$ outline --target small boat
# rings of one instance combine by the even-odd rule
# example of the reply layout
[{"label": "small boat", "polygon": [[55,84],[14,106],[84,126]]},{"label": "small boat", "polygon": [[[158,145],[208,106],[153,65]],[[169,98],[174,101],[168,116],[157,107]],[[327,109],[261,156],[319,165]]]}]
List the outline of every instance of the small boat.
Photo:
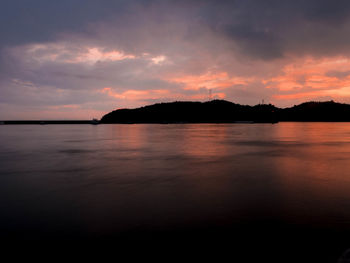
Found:
[{"label": "small boat", "polygon": [[98,120],[94,118],[94,119],[91,120],[91,124],[94,125],[98,125],[99,124],[99,120]]}]

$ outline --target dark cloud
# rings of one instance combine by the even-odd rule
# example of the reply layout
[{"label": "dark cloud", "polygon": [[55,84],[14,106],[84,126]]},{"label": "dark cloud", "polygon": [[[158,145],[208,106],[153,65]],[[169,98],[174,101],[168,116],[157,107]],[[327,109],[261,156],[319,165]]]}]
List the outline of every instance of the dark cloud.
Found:
[{"label": "dark cloud", "polygon": [[268,29],[255,29],[251,27],[244,25],[240,25],[236,26],[225,26],[225,33],[227,34],[236,41],[241,51],[248,54],[249,56],[263,59],[271,59],[283,57],[283,51],[281,42],[280,37],[273,32]]},{"label": "dark cloud", "polygon": [[126,0],[118,0],[114,1],[108,0],[101,1],[93,0],[64,0],[56,1],[36,0],[32,1],[20,0],[1,0],[0,19],[0,33],[1,37],[0,43],[3,45],[14,45],[33,42],[49,41],[55,38],[60,32],[83,32],[87,30],[89,24],[105,19],[111,16],[118,16],[119,14],[127,12],[128,5]]},{"label": "dark cloud", "polygon": [[[162,97],[167,100],[183,94],[184,98],[205,94],[207,84],[226,94],[227,98],[237,102],[253,104],[264,98],[269,101],[276,93],[285,94],[277,89],[265,87],[271,83],[267,79],[283,75],[283,66],[305,57],[319,58],[333,56],[350,57],[350,1],[346,0],[223,0],[219,1],[209,0],[66,0],[57,1],[37,0],[2,0],[0,11],[0,104],[43,105],[77,104],[94,105],[100,109],[104,107],[102,101],[109,101],[108,107],[113,104],[113,97],[97,91],[110,86],[118,95],[128,90],[140,91],[165,89],[170,92]],[[234,85],[220,89],[212,79],[202,80],[216,75],[229,81],[235,77],[243,77],[249,80],[244,84]],[[130,58],[111,60],[91,57],[89,48],[95,48],[102,54],[119,51]],[[199,76],[198,90],[185,89],[186,81],[173,81],[185,76]],[[326,76],[344,79],[350,74],[346,67],[325,72]],[[305,86],[305,92],[311,88],[306,84],[307,77],[300,74],[295,81],[298,86]],[[142,101],[160,101],[162,98],[150,96]],[[164,57],[165,63],[152,63],[160,57]],[[288,94],[298,91],[291,89]],[[119,103],[125,103],[118,99],[114,99]]]},{"label": "dark cloud", "polygon": [[[102,0],[70,0],[54,1],[38,0],[34,1],[12,0],[3,0],[0,12],[0,45],[16,45],[35,42],[51,41],[57,38],[61,33],[76,33],[89,35],[93,37],[99,32],[93,32],[99,23],[108,24],[124,37],[119,42],[136,47],[136,43],[152,46],[147,35],[158,38],[154,41],[162,41],[154,48],[167,47],[179,31],[179,24],[185,23],[188,37],[202,33],[201,28],[197,26],[208,27],[215,32],[225,35],[233,41],[233,45],[237,45],[240,51],[250,56],[265,59],[273,59],[278,58],[289,52],[301,53],[308,52],[327,52],[332,53],[343,52],[350,41],[349,36],[349,26],[350,2],[345,0],[310,0],[306,1],[298,0],[292,1],[288,0],[252,0],[216,1],[205,0],[180,1]],[[167,34],[167,29],[162,29],[162,24],[167,26],[171,34]],[[125,33],[130,29],[130,34]]]},{"label": "dark cloud", "polygon": [[300,55],[309,54],[318,56],[323,55],[348,53],[350,26],[349,27],[350,1],[311,0],[307,1],[296,1],[272,0],[266,1],[248,0],[246,1],[235,1],[224,6],[218,8],[215,18],[211,20],[211,24],[214,29],[225,35],[238,45],[245,54],[253,58],[272,59],[279,58],[289,53]]},{"label": "dark cloud", "polygon": [[343,79],[349,76],[350,75],[350,71],[338,71],[330,70],[332,71],[328,71],[326,74],[326,76],[333,77],[335,77],[339,79]]}]

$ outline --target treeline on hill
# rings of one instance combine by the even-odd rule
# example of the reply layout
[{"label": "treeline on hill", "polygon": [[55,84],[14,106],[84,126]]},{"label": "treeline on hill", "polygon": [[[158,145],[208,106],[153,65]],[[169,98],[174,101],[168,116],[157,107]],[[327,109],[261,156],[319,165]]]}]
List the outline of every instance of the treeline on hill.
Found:
[{"label": "treeline on hill", "polygon": [[274,123],[280,121],[350,121],[350,105],[346,104],[336,103],[332,101],[324,102],[308,102],[288,108],[282,109],[270,104],[259,104],[254,106],[242,105],[223,100],[214,100],[206,102],[183,102],[160,103],[139,108],[133,109],[121,109],[113,111],[103,116],[100,123],[224,123],[241,122]]}]

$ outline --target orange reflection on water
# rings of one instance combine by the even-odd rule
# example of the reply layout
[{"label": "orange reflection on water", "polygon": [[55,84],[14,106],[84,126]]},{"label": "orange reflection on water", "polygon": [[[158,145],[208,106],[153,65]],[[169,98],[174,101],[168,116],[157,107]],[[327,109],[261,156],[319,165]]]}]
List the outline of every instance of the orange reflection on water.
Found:
[{"label": "orange reflection on water", "polygon": [[181,151],[188,156],[197,158],[202,157],[215,157],[224,156],[228,151],[228,145],[224,143],[229,136],[230,127],[226,125],[215,124],[199,125],[193,124],[195,125],[186,125],[186,128],[181,130],[182,142],[183,142],[180,146]]},{"label": "orange reflection on water", "polygon": [[287,213],[294,213],[299,219],[301,214],[309,220],[315,222],[325,217],[333,222],[340,223],[343,219],[342,217],[345,212],[349,202],[348,196],[350,191],[350,123],[282,123],[277,126],[276,133],[276,137],[280,139],[282,143],[281,154],[276,160],[275,165],[276,172],[280,175],[281,191],[286,200]]}]

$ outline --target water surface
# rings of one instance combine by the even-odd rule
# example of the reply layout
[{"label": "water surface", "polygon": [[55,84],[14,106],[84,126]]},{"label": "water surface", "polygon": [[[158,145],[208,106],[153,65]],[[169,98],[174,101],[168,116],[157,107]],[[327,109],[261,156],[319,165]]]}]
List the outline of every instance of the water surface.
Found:
[{"label": "water surface", "polygon": [[0,237],[15,241],[82,240],[113,242],[169,242],[197,244],[222,247],[228,245],[232,254],[260,252],[260,257],[266,259],[275,253],[302,262],[314,257],[320,262],[336,262],[337,258],[350,244],[350,123],[280,123],[276,124],[243,124],[99,125],[4,125],[0,127]]}]

